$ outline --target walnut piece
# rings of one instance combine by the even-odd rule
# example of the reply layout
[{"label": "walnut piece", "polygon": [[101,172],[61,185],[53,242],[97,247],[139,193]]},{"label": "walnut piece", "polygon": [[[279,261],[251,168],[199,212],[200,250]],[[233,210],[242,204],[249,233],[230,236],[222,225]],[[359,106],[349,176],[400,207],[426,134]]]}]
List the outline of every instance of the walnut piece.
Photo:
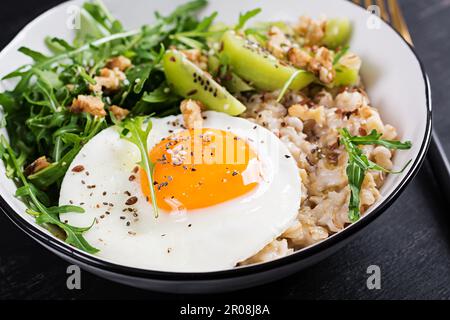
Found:
[{"label": "walnut piece", "polygon": [[311,64],[312,71],[319,74],[319,78],[323,83],[328,84],[334,81],[335,73],[333,69],[333,55],[330,50],[324,47],[320,47],[316,52]]},{"label": "walnut piece", "polygon": [[289,50],[287,55],[290,62],[295,66],[299,68],[305,69],[315,74],[324,84],[328,84],[333,81],[335,76],[335,72],[333,69],[333,55],[330,50],[324,47],[319,47],[321,48],[314,47],[311,54],[308,52],[294,47]]},{"label": "walnut piece", "polygon": [[80,113],[85,112],[90,114],[94,116],[102,117],[106,116],[106,112],[104,109],[105,104],[103,102],[99,97],[89,96],[84,95],[80,95],[75,99],[74,99],[70,108],[70,111],[74,113]]},{"label": "walnut piece", "polygon": [[188,50],[182,50],[181,52],[186,56],[188,60],[195,64],[201,69],[205,71],[208,70],[208,58],[202,54],[201,50],[197,49],[190,49]]},{"label": "walnut piece", "polygon": [[274,26],[272,26],[269,31],[268,36],[269,34],[269,39],[267,45],[267,49],[276,57],[282,59],[284,58],[290,47],[292,47],[292,44],[283,32],[278,27]]},{"label": "walnut piece", "polygon": [[322,20],[314,20],[306,16],[301,16],[298,24],[295,28],[295,30],[300,36],[304,38],[305,44],[310,45],[314,45],[319,44],[325,35],[326,21]]},{"label": "walnut piece", "polygon": [[128,110],[115,105],[114,105],[109,108],[109,110],[112,112],[116,119],[120,121],[126,118],[130,111]]},{"label": "walnut piece", "polygon": [[287,55],[288,59],[295,67],[302,68],[306,69],[309,65],[311,62],[312,58],[310,54],[305,51],[300,49],[301,48],[293,47],[288,51]]},{"label": "walnut piece", "polygon": [[32,175],[48,167],[50,164],[45,156],[43,156],[37,159],[28,166],[24,171],[26,176]]},{"label": "walnut piece", "polygon": [[120,56],[112,58],[107,62],[106,67],[113,70],[117,68],[117,69],[121,71],[125,71],[126,70],[132,66],[132,64],[131,60],[123,56]]},{"label": "walnut piece", "polygon": [[116,91],[120,89],[121,84],[126,78],[125,74],[117,68],[113,69],[104,68],[100,70],[100,74],[94,78],[97,84],[91,84],[89,87],[92,92],[99,94],[101,94],[103,89],[110,91]]},{"label": "walnut piece", "polygon": [[203,127],[202,126],[203,120],[201,112],[203,106],[202,105],[199,101],[191,100],[192,99],[182,100],[180,107],[181,112],[183,116],[185,127],[189,129],[193,129],[194,127],[199,128]]}]

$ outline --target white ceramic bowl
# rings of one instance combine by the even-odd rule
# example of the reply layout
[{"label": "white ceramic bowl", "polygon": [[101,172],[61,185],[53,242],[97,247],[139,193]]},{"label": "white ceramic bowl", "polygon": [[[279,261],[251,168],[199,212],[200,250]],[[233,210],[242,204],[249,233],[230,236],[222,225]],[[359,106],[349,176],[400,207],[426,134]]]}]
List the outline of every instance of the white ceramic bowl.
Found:
[{"label": "white ceramic bowl", "polygon": [[[106,278],[136,286],[155,290],[185,292],[225,291],[267,282],[285,276],[317,261],[334,251],[353,235],[382,213],[407,185],[417,172],[423,160],[430,140],[431,126],[431,101],[428,80],[421,64],[414,51],[390,26],[380,21],[373,21],[370,13],[348,1],[324,0],[272,0],[246,1],[234,0],[220,1],[211,1],[204,14],[219,11],[219,21],[234,23],[240,12],[259,7],[264,10],[255,20],[295,20],[301,15],[339,17],[350,17],[354,27],[351,43],[351,50],[361,56],[363,63],[362,76],[373,105],[379,109],[384,122],[395,126],[403,140],[412,140],[413,149],[397,153],[394,163],[399,167],[412,158],[412,163],[403,174],[389,176],[381,191],[382,197],[361,220],[317,245],[301,250],[288,257],[260,265],[243,267],[225,271],[205,273],[171,273],[137,269],[116,265],[80,251],[55,238],[44,229],[36,225],[33,218],[25,213],[25,205],[13,196],[17,187],[6,178],[4,164],[0,163],[0,196],[1,206],[5,214],[24,231],[46,247],[64,258]],[[83,4],[81,0],[67,2],[43,14],[28,25],[0,54],[0,77],[28,62],[28,58],[17,52],[18,47],[26,46],[43,52],[47,51],[43,39],[49,35],[71,40],[75,34],[66,26],[72,6]],[[160,1],[136,0],[123,1],[116,0],[104,0],[107,6],[115,16],[122,21],[128,30],[153,22],[153,11],[168,13],[185,0]],[[1,83],[0,90],[9,89],[15,84],[9,81]]]}]

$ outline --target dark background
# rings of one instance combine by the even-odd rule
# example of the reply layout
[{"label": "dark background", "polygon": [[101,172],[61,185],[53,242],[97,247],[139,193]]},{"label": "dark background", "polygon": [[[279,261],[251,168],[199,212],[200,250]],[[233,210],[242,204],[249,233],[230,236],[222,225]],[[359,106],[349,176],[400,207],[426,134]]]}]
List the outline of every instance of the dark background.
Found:
[{"label": "dark background", "polygon": [[[300,299],[450,299],[450,212],[435,183],[429,166],[426,162],[418,176],[390,209],[355,238],[353,242],[333,256],[302,272],[276,283],[227,295],[208,295],[207,299],[249,298]],[[82,290],[69,291],[66,287],[66,269],[68,264],[43,248],[20,231],[4,216],[0,214],[0,299],[172,299],[187,300],[194,297],[159,294],[136,289],[113,283],[85,272],[82,273]],[[418,52],[430,77],[433,94],[434,124],[444,143],[446,150],[450,154],[450,53],[450,0],[399,0]],[[10,0],[2,2],[0,13],[0,48],[4,47],[28,22],[41,13],[62,1],[54,0]],[[374,264],[380,266],[382,274],[382,289],[371,291],[366,288],[367,267]],[[0,70],[3,74],[9,70]]]}]

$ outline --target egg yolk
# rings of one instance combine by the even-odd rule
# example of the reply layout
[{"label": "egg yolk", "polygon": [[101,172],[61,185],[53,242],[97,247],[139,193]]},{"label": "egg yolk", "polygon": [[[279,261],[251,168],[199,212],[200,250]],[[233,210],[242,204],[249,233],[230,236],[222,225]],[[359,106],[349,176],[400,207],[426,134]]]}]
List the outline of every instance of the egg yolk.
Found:
[{"label": "egg yolk", "polygon": [[[153,181],[158,207],[170,211],[186,209],[196,209],[211,206],[228,201],[243,195],[254,189],[258,184],[260,174],[257,157],[246,141],[229,132],[215,129],[202,128],[183,131],[163,139],[150,152],[150,159],[155,164],[153,176]],[[142,190],[151,202],[149,183],[145,171],[141,169],[140,173]]]}]

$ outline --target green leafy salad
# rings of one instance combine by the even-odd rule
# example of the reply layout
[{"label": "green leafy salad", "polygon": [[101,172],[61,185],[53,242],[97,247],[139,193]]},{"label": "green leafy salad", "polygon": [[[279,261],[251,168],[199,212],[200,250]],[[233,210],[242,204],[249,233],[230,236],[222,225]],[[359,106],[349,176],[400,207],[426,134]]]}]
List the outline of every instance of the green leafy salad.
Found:
[{"label": "green leafy salad", "polygon": [[[151,133],[151,117],[163,117],[180,113],[180,103],[185,99],[197,100],[204,108],[237,116],[245,112],[247,98],[254,93],[276,92],[278,102],[282,102],[290,92],[300,92],[312,87],[338,90],[358,85],[360,65],[348,63],[348,43],[351,33],[351,25],[347,19],[329,19],[323,28],[324,32],[313,45],[314,33],[313,29],[295,33],[289,25],[281,22],[248,24],[248,20],[258,15],[261,10],[257,9],[240,14],[235,25],[226,25],[216,21],[217,13],[198,19],[198,14],[207,4],[207,0],[195,0],[178,7],[167,17],[155,12],[155,22],[135,30],[127,31],[110,13],[100,1],[87,2],[82,7],[80,28],[77,32],[73,43],[49,36],[44,40],[51,54],[40,53],[24,46],[18,50],[33,61],[2,77],[17,82],[13,90],[0,93],[0,103],[2,110],[1,125],[8,133],[0,136],[0,155],[5,165],[7,177],[14,180],[18,187],[16,196],[26,203],[29,214],[35,217],[37,223],[75,247],[90,253],[99,251],[85,240],[82,234],[90,228],[77,228],[59,220],[59,214],[76,212],[83,214],[84,210],[76,206],[57,206],[62,181],[73,160],[84,146],[100,131],[114,125],[121,127],[121,137],[139,146],[142,160],[139,164],[152,184],[153,164],[148,156],[147,138]],[[349,219],[353,222],[360,218],[360,192],[366,173],[371,170],[393,173],[368,159],[360,147],[364,145],[383,146],[391,150],[410,149],[411,143],[385,139],[375,130],[364,135],[353,135],[345,128],[340,130],[340,143],[348,154],[347,173],[351,195],[349,206]],[[327,49],[320,53],[323,61],[314,56],[314,46]],[[154,212],[158,215],[158,207],[153,193]],[[286,50],[285,39],[295,44]]]}]

